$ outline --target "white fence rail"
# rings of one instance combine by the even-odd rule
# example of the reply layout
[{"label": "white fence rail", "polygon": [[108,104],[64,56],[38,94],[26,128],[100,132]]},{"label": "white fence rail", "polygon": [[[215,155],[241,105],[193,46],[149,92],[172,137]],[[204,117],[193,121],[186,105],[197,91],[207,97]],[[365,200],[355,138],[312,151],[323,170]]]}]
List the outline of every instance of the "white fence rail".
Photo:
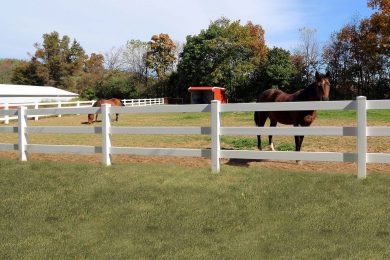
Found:
[{"label": "white fence rail", "polygon": [[156,105],[160,105],[164,104],[164,98],[150,98],[148,99],[124,99],[122,100],[125,106],[139,106]]},{"label": "white fence rail", "polygon": [[[211,167],[213,172],[220,172],[220,158],[255,159],[327,161],[338,162],[356,162],[358,166],[358,178],[366,178],[366,163],[390,163],[390,154],[378,153],[367,153],[367,136],[390,136],[390,127],[367,127],[367,120],[366,115],[368,109],[390,109],[390,100],[367,101],[365,97],[358,97],[356,101],[302,102],[276,103],[260,103],[222,104],[218,101],[214,101],[209,105],[170,105],[135,107],[112,107],[108,105],[104,105],[100,108],[85,107],[81,108],[54,108],[28,109],[24,107],[0,111],[0,115],[7,116],[17,116],[19,121],[18,127],[6,126],[0,127],[0,133],[18,133],[19,137],[18,144],[0,144],[0,150],[18,150],[21,161],[27,160],[29,152],[51,153],[102,154],[102,161],[104,165],[111,165],[113,154],[153,155],[162,156],[180,156],[203,157],[211,158]],[[356,127],[317,127],[303,128],[287,127],[281,128],[259,127],[222,127],[220,121],[220,112],[253,111],[320,110],[357,110],[357,116]],[[356,151],[348,153],[336,152],[296,152],[264,151],[232,150],[220,150],[220,135],[259,135],[257,134],[288,135],[350,136],[355,136],[357,140]],[[111,127],[111,113],[171,113],[173,112],[207,112],[211,114],[211,127]],[[157,148],[127,147],[113,147],[111,142],[113,134],[196,134],[211,135],[211,149]],[[102,126],[66,127],[51,126],[37,127],[27,127],[27,117],[36,115],[83,114],[97,113],[102,114]],[[27,137],[31,133],[79,133],[100,134],[102,138],[102,146],[58,145],[28,144]]]},{"label": "white fence rail", "polygon": [[[6,103],[0,104],[0,108],[7,110],[12,108],[23,107],[31,108],[35,109],[52,107],[59,108],[64,107],[62,106],[69,107],[90,107],[94,104],[95,100],[89,101],[71,101],[43,102],[21,103],[14,104],[10,103]],[[159,105],[164,104],[164,98],[150,98],[146,99],[123,99],[122,101],[125,106],[138,106]],[[14,120],[18,118],[17,116],[9,116],[7,115],[3,117],[0,117],[0,121],[4,121],[4,124],[9,124],[9,120]],[[34,118],[35,121],[39,120],[39,117],[46,116],[53,116],[50,114],[46,113],[42,114],[29,115],[28,118]],[[62,116],[62,114],[57,114],[58,118]]]}]

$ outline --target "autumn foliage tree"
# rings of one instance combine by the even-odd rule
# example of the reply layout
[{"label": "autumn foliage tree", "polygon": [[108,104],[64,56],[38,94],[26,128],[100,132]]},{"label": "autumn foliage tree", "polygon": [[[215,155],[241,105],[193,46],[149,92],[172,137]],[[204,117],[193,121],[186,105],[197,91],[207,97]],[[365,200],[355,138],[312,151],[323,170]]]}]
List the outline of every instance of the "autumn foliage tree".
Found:
[{"label": "autumn foliage tree", "polygon": [[368,6],[376,11],[371,17],[370,21],[371,25],[371,30],[377,34],[379,38],[380,47],[389,51],[390,45],[390,0],[368,0]]},{"label": "autumn foliage tree", "polygon": [[323,56],[325,62],[332,75],[335,90],[334,95],[339,98],[353,98],[358,95],[364,95],[370,98],[390,98],[390,79],[389,34],[390,30],[388,0],[381,1],[369,1],[367,5],[380,10],[373,14],[370,18],[352,22],[344,26],[340,31],[333,34],[329,43],[324,49]]}]

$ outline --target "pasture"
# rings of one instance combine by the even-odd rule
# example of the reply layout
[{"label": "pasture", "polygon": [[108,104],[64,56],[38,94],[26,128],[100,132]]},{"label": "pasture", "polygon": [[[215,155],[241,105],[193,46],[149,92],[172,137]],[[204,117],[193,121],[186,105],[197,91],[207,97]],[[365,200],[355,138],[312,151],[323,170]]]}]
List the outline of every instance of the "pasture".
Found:
[{"label": "pasture", "polygon": [[5,259],[111,258],[152,259],[213,258],[233,259],[252,258],[260,259],[289,258],[343,258],[374,259],[390,257],[390,207],[388,201],[390,194],[390,175],[382,173],[373,174],[363,181],[350,174],[321,174],[310,172],[291,172],[284,170],[248,168],[222,165],[222,174],[210,174],[209,166],[201,167],[179,166],[171,163],[161,164],[116,163],[110,167],[85,163],[53,162],[32,161],[21,163],[14,159],[0,158],[0,258]]},{"label": "pasture", "polygon": [[[309,162],[299,165],[292,161],[223,160],[220,174],[210,174],[210,160],[205,158],[127,156],[115,155],[111,167],[101,166],[101,155],[32,154],[29,162],[18,162],[16,152],[0,152],[0,159],[0,259],[21,258],[225,258],[229,259],[248,258],[390,258],[390,208],[388,202],[390,191],[390,167],[385,164],[368,164],[368,179],[356,180],[355,165],[351,163],[331,163]],[[202,135],[113,135],[113,145],[125,146],[210,148],[210,136]],[[117,126],[209,126],[208,113],[156,114],[121,115]],[[353,137],[308,137],[303,142],[303,151],[354,151],[356,143]],[[73,134],[30,134],[28,143],[100,145],[101,135]],[[354,126],[356,118],[353,111],[328,111],[319,113],[315,126]],[[87,115],[42,118],[38,121],[29,120],[27,125],[87,126]],[[256,136],[223,136],[221,143],[222,148],[243,149],[256,149]],[[222,126],[254,126],[253,113],[222,113]],[[369,126],[389,126],[390,111],[368,111]],[[390,152],[390,138],[371,136],[368,140],[369,151]],[[293,150],[293,137],[273,136],[277,150]],[[17,143],[17,134],[1,133],[0,143]]]}]

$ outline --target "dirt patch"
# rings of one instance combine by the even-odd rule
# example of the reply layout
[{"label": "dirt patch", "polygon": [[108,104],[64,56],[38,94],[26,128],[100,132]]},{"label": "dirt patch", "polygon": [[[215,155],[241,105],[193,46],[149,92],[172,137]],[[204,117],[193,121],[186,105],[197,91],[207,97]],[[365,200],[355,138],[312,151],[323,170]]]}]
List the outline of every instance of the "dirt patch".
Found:
[{"label": "dirt patch", "polygon": [[[258,170],[260,174],[262,169],[277,169],[297,172],[330,173],[352,173],[357,172],[356,163],[320,162],[304,161],[300,164],[294,161],[259,160],[231,159],[222,159],[221,162],[222,165],[252,168]],[[166,165],[173,165],[198,168],[199,167],[211,167],[211,160],[206,158],[182,157],[143,156],[133,155],[113,155],[113,163],[131,163],[154,164],[163,166]],[[29,160],[34,161],[52,161],[86,163],[97,164],[101,163],[101,155],[99,154],[94,155],[48,154],[35,153],[29,155]],[[383,173],[390,173],[390,164],[367,164],[368,173],[380,172]],[[4,157],[16,159],[18,158],[17,152],[0,152],[0,157]]]}]

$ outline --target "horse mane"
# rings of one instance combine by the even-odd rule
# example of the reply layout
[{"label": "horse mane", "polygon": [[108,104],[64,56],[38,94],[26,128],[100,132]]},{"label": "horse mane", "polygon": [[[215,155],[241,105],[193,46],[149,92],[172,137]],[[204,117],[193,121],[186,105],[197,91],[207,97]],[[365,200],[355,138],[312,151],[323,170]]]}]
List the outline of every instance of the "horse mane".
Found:
[{"label": "horse mane", "polygon": [[[314,82],[312,83],[303,89],[299,90],[291,95],[293,95],[293,97],[292,101],[319,101],[321,97],[317,97],[316,90],[315,88],[316,82]],[[315,97],[316,97],[316,99],[312,99]]]},{"label": "horse mane", "polygon": [[310,85],[303,89],[299,90],[291,95],[293,95],[293,101],[310,101],[312,94],[313,88],[314,90],[314,85],[315,83],[310,84]]}]

